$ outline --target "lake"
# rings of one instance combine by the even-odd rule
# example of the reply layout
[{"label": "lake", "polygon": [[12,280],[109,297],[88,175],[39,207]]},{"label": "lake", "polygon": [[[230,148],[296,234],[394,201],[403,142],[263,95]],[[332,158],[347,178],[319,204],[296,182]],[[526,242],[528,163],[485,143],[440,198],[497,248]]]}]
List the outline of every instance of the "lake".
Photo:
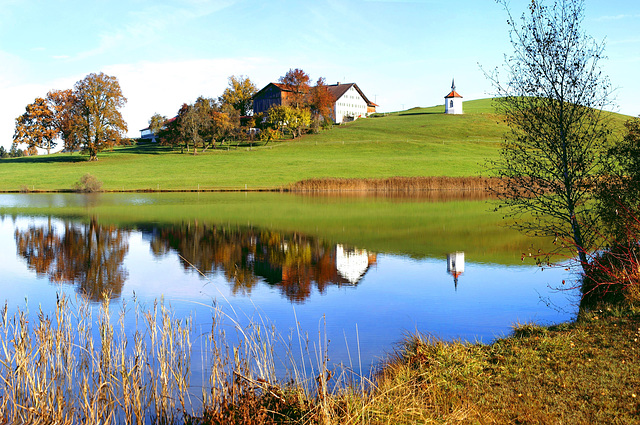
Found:
[{"label": "lake", "polygon": [[161,299],[179,316],[192,314],[198,327],[210,324],[212,302],[220,306],[242,326],[250,322],[271,323],[281,335],[308,334],[312,352],[326,338],[332,364],[356,365],[364,372],[380,362],[407,333],[422,332],[444,339],[487,342],[510,333],[513,324],[533,321],[545,325],[573,319],[577,312],[578,292],[557,290],[573,277],[564,267],[540,268],[523,253],[551,248],[548,240],[528,238],[508,228],[489,201],[432,197],[312,196],[271,193],[141,193],[132,194],[0,194],[0,256],[3,260],[0,288],[11,312],[28,305],[30,314],[53,311],[57,294],[83,295],[96,304],[106,290],[114,303],[135,300],[146,307]]}]

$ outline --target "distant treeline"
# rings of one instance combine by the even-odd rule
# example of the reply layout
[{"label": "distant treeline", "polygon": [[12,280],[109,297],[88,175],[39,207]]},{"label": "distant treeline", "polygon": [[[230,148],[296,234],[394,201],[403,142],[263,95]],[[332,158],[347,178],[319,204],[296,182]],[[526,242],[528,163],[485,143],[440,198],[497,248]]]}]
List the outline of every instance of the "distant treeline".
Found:
[{"label": "distant treeline", "polygon": [[2,146],[0,146],[0,159],[9,158],[21,157],[25,156],[25,151],[21,150],[23,149],[18,149],[15,143],[13,143],[9,151],[8,151]]}]

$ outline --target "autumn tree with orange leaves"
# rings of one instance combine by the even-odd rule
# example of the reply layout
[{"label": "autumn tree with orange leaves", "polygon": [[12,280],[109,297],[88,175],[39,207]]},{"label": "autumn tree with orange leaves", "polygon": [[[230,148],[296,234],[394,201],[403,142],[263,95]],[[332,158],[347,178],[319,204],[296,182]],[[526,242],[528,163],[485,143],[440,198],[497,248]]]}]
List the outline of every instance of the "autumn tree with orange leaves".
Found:
[{"label": "autumn tree with orange leaves", "polygon": [[54,118],[54,113],[49,107],[45,99],[41,98],[36,98],[34,102],[26,106],[26,112],[16,119],[16,123],[15,132],[13,138],[14,142],[18,144],[26,144],[29,154],[37,154],[37,148],[46,149],[48,155],[51,149],[55,147],[57,143],[55,142],[56,132]]},{"label": "autumn tree with orange leaves", "polygon": [[118,145],[124,134],[127,130],[127,126],[119,110],[124,106],[127,100],[123,95],[117,78],[103,73],[96,74],[92,73],[76,83],[74,89],[74,93],[77,99],[74,105],[75,121],[73,127],[73,135],[77,140],[83,152],[88,153],[91,161],[97,161],[97,153],[105,149]]},{"label": "autumn tree with orange leaves", "polygon": [[51,109],[54,113],[54,124],[58,137],[62,140],[64,147],[64,151],[71,152],[79,148],[78,144],[79,142],[75,135],[74,129],[75,117],[73,113],[77,100],[75,93],[70,89],[65,90],[52,90],[47,95],[47,100]]},{"label": "autumn tree with orange leaves", "polygon": [[279,79],[279,82],[285,86],[289,93],[286,99],[286,104],[295,108],[298,109],[305,106],[306,98],[309,92],[310,86],[309,87],[310,76],[300,69],[296,68],[297,69],[290,69],[284,76]]},{"label": "autumn tree with orange leaves", "polygon": [[333,118],[332,116],[334,99],[327,86],[324,78],[320,77],[317,81],[316,85],[310,88],[307,102],[311,111],[314,127],[322,125],[324,126],[331,125]]},{"label": "autumn tree with orange leaves", "polygon": [[17,118],[14,139],[15,144],[27,144],[29,154],[37,154],[37,148],[46,149],[48,154],[57,144],[56,139],[61,139],[64,144],[64,150],[71,152],[78,149],[90,155],[89,161],[97,161],[97,153],[104,149],[118,145],[127,130],[127,126],[119,110],[123,107],[127,100],[123,95],[117,77],[92,73],[76,83],[73,90],[51,90],[45,98],[37,98],[32,104],[27,105],[25,114]]}]

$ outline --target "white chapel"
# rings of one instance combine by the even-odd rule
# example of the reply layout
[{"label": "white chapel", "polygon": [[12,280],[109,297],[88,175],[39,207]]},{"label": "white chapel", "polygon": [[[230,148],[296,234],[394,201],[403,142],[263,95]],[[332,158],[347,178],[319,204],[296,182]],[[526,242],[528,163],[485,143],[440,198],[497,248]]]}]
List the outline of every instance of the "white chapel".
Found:
[{"label": "white chapel", "polygon": [[455,91],[455,83],[452,79],[452,84],[451,91],[445,98],[445,114],[463,114],[462,99],[461,95]]}]

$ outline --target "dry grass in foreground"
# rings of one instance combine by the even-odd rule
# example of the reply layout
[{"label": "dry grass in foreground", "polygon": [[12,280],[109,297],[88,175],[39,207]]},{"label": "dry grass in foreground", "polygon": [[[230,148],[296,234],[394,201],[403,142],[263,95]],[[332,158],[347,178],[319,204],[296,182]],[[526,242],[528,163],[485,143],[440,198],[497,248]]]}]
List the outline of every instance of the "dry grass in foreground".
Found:
[{"label": "dry grass in foreground", "polygon": [[287,186],[282,190],[294,192],[310,192],[333,191],[339,192],[352,191],[397,192],[403,192],[442,191],[446,190],[455,191],[470,191],[489,192],[500,184],[501,179],[486,177],[391,177],[389,178],[366,178],[362,179],[350,178],[322,178],[302,180]]},{"label": "dry grass in foreground", "polygon": [[62,296],[53,317],[41,313],[31,325],[24,311],[10,316],[5,307],[0,313],[0,424],[13,423],[48,424],[182,423],[191,424],[403,424],[446,423],[511,424],[640,424],[640,309],[632,306],[623,308],[608,307],[581,313],[575,322],[546,328],[531,324],[515,326],[514,335],[488,345],[438,341],[421,335],[410,335],[379,372],[369,380],[348,383],[344,376],[326,369],[326,351],[317,355],[318,367],[307,371],[313,385],[293,367],[287,382],[275,379],[273,349],[278,337],[260,324],[239,329],[241,338],[235,346],[227,345],[219,326],[223,317],[214,308],[211,329],[197,335],[207,341],[202,352],[197,354],[206,365],[201,389],[190,386],[191,375],[203,372],[191,370],[193,327],[191,319],[176,319],[170,310],[159,304],[146,311],[134,307],[136,329],[126,329],[124,317],[127,306],[123,306],[117,326],[110,323],[109,300],[104,301],[95,319],[87,302],[74,307]]},{"label": "dry grass in foreground", "polygon": [[[276,333],[263,324],[253,324],[243,327],[213,306],[210,328],[196,330],[191,317],[176,318],[172,310],[157,302],[150,308],[141,308],[136,302],[132,308],[123,303],[120,312],[110,312],[110,300],[106,295],[96,314],[87,300],[80,300],[74,305],[64,296],[59,297],[52,317],[39,310],[36,320],[24,309],[10,315],[6,304],[0,311],[0,424],[84,424],[263,423],[276,422],[283,417],[299,418],[315,411],[306,408],[305,400],[310,398],[300,385],[297,391],[282,390],[276,383],[274,351]],[[228,342],[229,323],[239,333],[239,342],[234,345]],[[201,338],[201,352],[192,353],[194,338]],[[300,384],[300,377],[294,366],[290,371],[293,381]],[[196,355],[202,368],[192,369]],[[202,383],[194,387],[192,382],[196,376]],[[118,318],[116,323],[112,323],[113,316]]]},{"label": "dry grass in foreground", "polygon": [[605,310],[583,314],[575,323],[546,328],[528,324],[517,326],[512,337],[498,340],[490,345],[440,342],[417,335],[409,337],[401,351],[383,370],[376,381],[375,389],[363,399],[360,411],[354,408],[346,409],[337,423],[411,423],[546,424],[640,424],[640,311]]}]

